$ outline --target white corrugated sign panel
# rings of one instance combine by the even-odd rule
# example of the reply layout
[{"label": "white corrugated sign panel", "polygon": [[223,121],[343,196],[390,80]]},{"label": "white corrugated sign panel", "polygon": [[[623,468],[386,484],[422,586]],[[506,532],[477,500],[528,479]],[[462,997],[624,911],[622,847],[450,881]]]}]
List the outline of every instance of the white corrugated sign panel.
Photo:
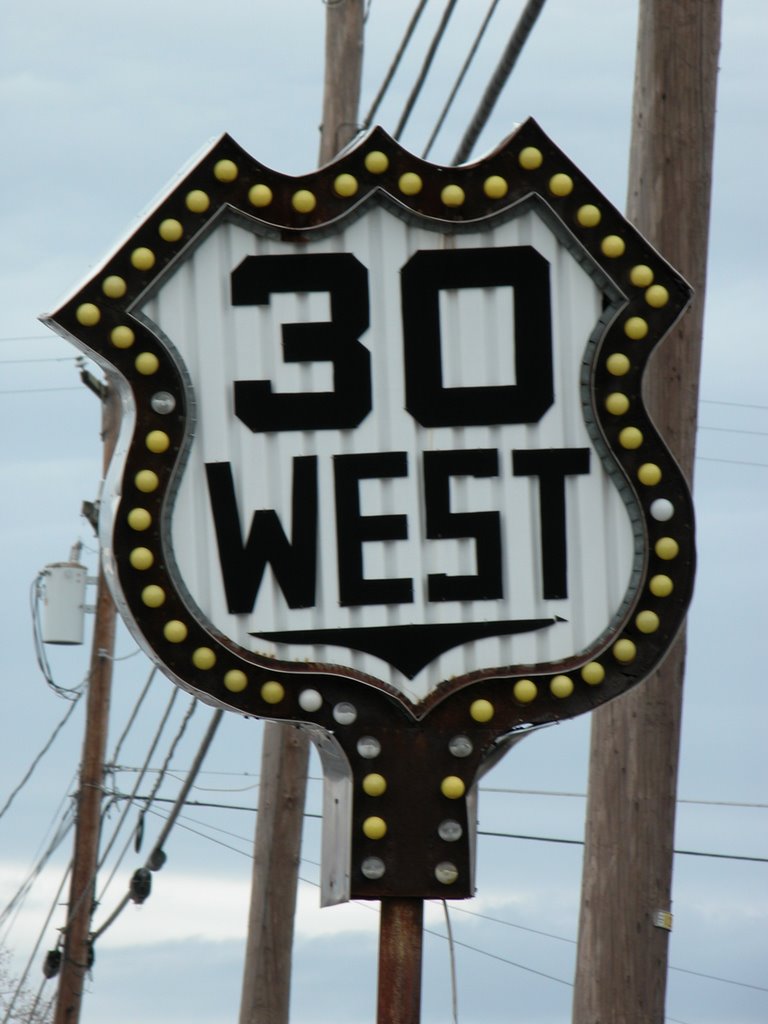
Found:
[{"label": "white corrugated sign panel", "polygon": [[[319,238],[299,241],[280,240],[241,220],[224,219],[164,281],[162,289],[140,307],[140,315],[173,346],[187,370],[197,410],[188,453],[170,515],[171,548],[179,576],[203,618],[239,644],[278,660],[348,665],[397,688],[417,702],[443,681],[485,667],[553,663],[588,649],[624,608],[636,555],[628,497],[606,471],[586,424],[582,365],[603,313],[605,280],[595,268],[578,261],[535,203],[489,227],[445,236],[433,226],[410,223],[392,207],[373,202],[356,219]],[[554,401],[535,422],[424,427],[406,409],[401,271],[416,254],[441,250],[498,250],[502,262],[507,246],[542,258],[548,271],[551,306]],[[356,428],[252,431],[234,412],[235,381],[270,381],[273,393],[313,394],[333,391],[333,367],[329,361],[285,362],[282,325],[330,322],[328,292],[274,293],[265,304],[232,305],[231,274],[248,256],[301,256],[350,252],[368,272],[370,324],[358,340],[371,354],[372,409]],[[250,612],[230,613],[205,465],[226,464],[230,469],[244,548],[255,510],[274,510],[290,540],[295,459],[315,457],[318,495],[317,586],[313,605],[292,609],[269,563],[265,567]],[[527,384],[516,379],[514,307],[530,300],[523,287],[504,286],[439,289],[441,381],[460,411],[464,389]],[[490,600],[429,600],[429,576],[473,576],[478,574],[478,542],[475,537],[427,539],[424,452],[479,451],[478,467],[495,460],[493,475],[450,475],[450,513],[496,513],[480,530],[500,536],[502,594]],[[405,517],[398,539],[361,541],[364,579],[411,581],[410,599],[370,604],[342,605],[335,471],[338,455],[393,452],[399,460],[397,475],[359,480],[361,516]],[[411,677],[373,653],[304,640],[307,631],[365,629],[416,624],[504,623],[546,619],[541,628],[468,641],[445,651]],[[589,452],[588,472],[566,473],[562,480],[566,539],[565,594],[549,600],[544,594],[542,561],[552,540],[542,528],[542,503],[549,499],[538,475],[514,475],[513,452],[575,450]],[[296,643],[264,639],[274,633],[296,635]]]}]

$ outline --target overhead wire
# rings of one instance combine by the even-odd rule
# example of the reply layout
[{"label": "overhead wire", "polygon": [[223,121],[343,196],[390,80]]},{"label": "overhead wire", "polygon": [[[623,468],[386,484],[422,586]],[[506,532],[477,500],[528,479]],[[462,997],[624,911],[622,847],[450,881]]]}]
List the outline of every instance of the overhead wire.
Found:
[{"label": "overhead wire", "polygon": [[[242,837],[202,822],[194,823],[242,840],[249,845],[250,850],[243,850],[185,824],[180,814],[176,823],[180,828],[216,845],[253,860],[252,841],[249,837]],[[464,914],[519,930],[576,945],[576,940],[538,929],[508,921],[462,907],[456,906],[451,909]],[[764,987],[750,983],[725,978],[701,972],[696,972],[670,965],[670,970],[693,974],[711,980],[760,991],[768,991]],[[525,966],[460,942],[455,943],[459,946],[465,946],[475,951],[509,963],[523,970],[528,970],[545,977],[549,976],[533,969],[526,968]],[[300,876],[302,882],[315,888],[319,888],[319,883]],[[366,903],[358,903],[361,907],[377,912],[375,908]],[[302,856],[302,862],[318,866],[314,861]],[[156,809],[150,813],[162,818],[166,817]],[[444,939],[441,933],[425,931]],[[562,979],[551,978],[565,984]],[[187,817],[185,821],[196,821]]]},{"label": "overhead wire", "polygon": [[474,59],[493,15],[500,0],[491,0],[490,5],[473,43],[443,107],[422,154],[422,159],[427,159],[436,138],[439,133],[452,106],[455,98]]},{"label": "overhead wire", "polygon": [[[73,862],[70,861],[64,873],[43,925],[38,934],[37,939],[23,971],[18,980],[17,986],[2,1023],[6,1024],[11,1019],[11,1014],[15,1006],[16,1001],[23,990],[28,975],[51,920],[59,904],[59,900],[72,869]],[[30,1016],[34,1021],[33,1010]]]},{"label": "overhead wire", "polygon": [[[479,829],[476,835],[494,838],[503,838],[552,843],[562,845],[583,846],[585,841],[575,839],[510,833]],[[674,855],[687,855],[707,858],[760,863],[768,863],[768,858],[748,855],[728,854],[680,849],[673,849]],[[216,809],[241,811],[257,813],[257,808],[252,806],[212,803],[214,802],[186,801],[187,806]],[[191,818],[186,819],[200,825],[219,831],[246,842],[250,842],[250,839]],[[145,799],[115,792],[111,795],[117,800],[139,801]],[[321,819],[322,815],[304,811],[304,817],[308,819]],[[165,802],[171,802],[170,798],[165,798]]]},{"label": "overhead wire", "polygon": [[64,814],[53,837],[44,851],[16,892],[0,913],[0,928],[13,917],[20,909],[22,904],[33,885],[60,844],[74,825],[74,808],[69,804]]},{"label": "overhead wire", "polygon": [[[152,791],[144,800],[144,806],[139,815],[138,823],[133,833],[129,835],[119,856],[113,866],[109,877],[102,887],[99,902],[103,900],[105,894],[109,889],[130,846],[134,836],[140,837],[143,830],[143,817],[147,809],[151,807],[164,780],[167,768],[185,731],[190,718],[194,715],[199,701],[192,696],[180,725],[171,742],[164,764],[159,773]],[[120,831],[132,806],[129,801],[125,808],[109,845],[99,858],[98,867],[102,867],[110,851],[113,847]],[[179,691],[175,686],[166,713],[163,718],[160,729],[157,734],[159,738],[163,729],[174,700]],[[135,782],[138,786],[142,776],[138,776]],[[146,757],[151,758],[155,751],[151,751]]]},{"label": "overhead wire", "polygon": [[508,79],[544,5],[547,0],[528,0],[506,47],[474,115],[461,140],[452,161],[454,165],[464,163],[470,156],[478,137],[488,120],[503,88]]},{"label": "overhead wire", "polygon": [[399,66],[405,51],[412,37],[419,20],[429,0],[421,0],[409,23],[400,44],[368,113],[363,122],[363,128],[367,129],[371,124]]},{"label": "overhead wire", "polygon": [[[137,777],[134,789],[134,795],[143,780],[149,762],[154,755],[180,690],[174,686],[160,721],[151,742],[144,764]],[[109,841],[99,857],[98,868],[102,868],[117,838],[131,807],[130,801],[121,815]]]},{"label": "overhead wire", "polygon": [[430,69],[439,45],[443,38],[448,24],[457,4],[457,0],[447,0],[446,6],[421,67],[420,71],[405,105],[399,121],[394,132],[394,139],[399,140],[407,124],[414,106],[422,90],[425,81]]},{"label": "overhead wire", "polygon": [[109,770],[114,770],[115,766],[123,745],[131,729],[135,722],[141,707],[148,693],[157,671],[157,667],[153,665],[140,695],[135,703],[126,725],[116,744],[111,760],[108,766],[104,766]]},{"label": "overhead wire", "polygon": [[43,747],[35,757],[29,766],[23,777],[7,798],[3,806],[0,810],[0,820],[8,810],[16,797],[33,775],[35,770],[45,755],[49,750],[75,710],[81,693],[75,698]]},{"label": "overhead wire", "polygon": [[[538,836],[483,830],[478,830],[476,835],[497,838],[503,838],[551,843],[564,845],[583,846],[584,840]],[[675,848],[672,852],[676,855],[684,855],[745,862],[768,863],[768,857],[762,857],[746,855],[727,854],[679,849]]]},{"label": "overhead wire", "polygon": [[[224,713],[222,709],[217,709],[212,716],[187,778],[181,790],[161,832],[145,862],[145,868],[150,869],[155,863],[156,855],[160,852],[177,820],[182,807],[206,756],[222,719]],[[93,933],[93,942],[102,935],[114,922],[130,900],[130,890],[99,929]]]}]

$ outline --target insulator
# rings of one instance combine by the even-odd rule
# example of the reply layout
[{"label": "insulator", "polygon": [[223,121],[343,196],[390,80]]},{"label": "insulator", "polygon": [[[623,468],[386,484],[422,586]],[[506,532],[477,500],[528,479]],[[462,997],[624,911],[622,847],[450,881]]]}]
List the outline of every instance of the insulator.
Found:
[{"label": "insulator", "polygon": [[43,974],[48,979],[54,978],[59,972],[62,959],[62,955],[61,950],[57,948],[47,952],[43,966]]},{"label": "insulator", "polygon": [[163,867],[168,857],[162,849],[154,849],[152,852],[148,860],[148,866],[151,871],[158,871]]},{"label": "insulator", "polygon": [[152,881],[150,871],[145,868],[139,868],[134,873],[131,879],[129,890],[130,897],[133,902],[140,904],[144,902],[151,892]]}]

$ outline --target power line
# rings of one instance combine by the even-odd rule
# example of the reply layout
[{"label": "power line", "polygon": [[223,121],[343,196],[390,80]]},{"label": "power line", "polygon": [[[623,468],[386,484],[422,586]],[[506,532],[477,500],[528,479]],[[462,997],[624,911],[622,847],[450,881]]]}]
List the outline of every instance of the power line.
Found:
[{"label": "power line", "polygon": [[[521,930],[574,945],[578,940],[532,928],[508,921],[466,909],[457,905],[451,908],[456,912],[475,917],[518,930]],[[669,969],[677,972],[689,974],[732,985],[760,991],[768,992],[768,988],[750,983],[725,978],[670,965]]]},{"label": "power line", "polygon": [[6,1024],[11,1018],[11,1013],[22,991],[33,962],[49,924],[58,905],[64,887],[72,869],[72,862],[71,860],[64,873],[47,915],[23,972],[19,979],[15,992],[2,1023]]},{"label": "power line", "polygon": [[480,133],[487,122],[505,84],[545,3],[545,0],[528,0],[502,56],[481,100],[476,112],[465,133],[453,158],[452,164],[463,164],[469,157]]},{"label": "power line", "polygon": [[[209,749],[223,716],[223,709],[218,709],[212,716],[207,730],[196,755],[187,779],[178,796],[168,818],[145,863],[145,871],[157,866],[157,859],[167,838],[175,824],[196,776]],[[118,906],[103,924],[99,930],[93,933],[94,942],[116,919],[130,900],[131,896],[130,890]],[[145,810],[149,810],[151,805],[148,804]],[[193,698],[194,704],[198,702]]]},{"label": "power line", "polygon": [[[585,792],[569,791],[560,791],[480,786],[480,792],[487,792],[522,795],[545,796],[586,799],[587,795]],[[677,798],[676,803],[683,804],[709,806],[719,806],[741,808],[747,808],[768,809],[768,804],[762,803],[684,798]]]},{"label": "power line", "polygon": [[[494,917],[461,907],[455,906],[452,910],[477,918],[534,934],[575,945],[577,940]],[[706,979],[759,991],[768,991],[761,986],[670,965],[668,969],[701,977]],[[179,815],[177,822],[179,827],[215,844],[253,860],[252,852],[242,850],[183,823],[183,816]],[[461,942],[456,941],[455,945],[462,945],[472,950],[517,967],[565,984],[569,983],[526,967],[523,965]],[[242,840],[252,846],[252,840],[217,828],[215,830]],[[357,905],[377,913],[377,908],[353,900]],[[319,884],[302,876],[301,881],[318,889]],[[445,939],[445,935],[425,929],[427,933]],[[154,809],[151,813],[164,819],[162,813]],[[319,866],[314,862],[302,857],[304,863]],[[196,822],[204,827],[213,828],[206,823]],[[195,820],[186,818],[187,822]]]},{"label": "power line", "polygon": [[768,405],[760,404],[754,404],[732,401],[705,399],[700,399],[700,404],[715,404],[741,408],[746,408],[764,410],[768,409]]},{"label": "power line", "polygon": [[474,58],[495,10],[498,5],[499,0],[492,0],[489,8],[454,84],[435,125],[421,157],[426,159],[451,107],[461,85]]},{"label": "power line", "polygon": [[37,388],[28,388],[8,389],[0,390],[0,395],[14,395],[57,392],[70,391],[78,391],[82,392],[82,387],[76,386],[63,386],[61,387]]},{"label": "power line", "polygon": [[695,457],[696,461],[713,462],[750,467],[768,468],[768,463],[750,461],[711,457],[696,455]]},{"label": "power line", "polygon": [[36,880],[42,872],[48,861],[71,829],[74,823],[74,811],[71,804],[65,812],[56,832],[45,851],[31,870],[22,884],[0,914],[0,927],[6,922],[14,911],[19,909]]},{"label": "power line", "polygon": [[29,780],[40,762],[50,748],[60,732],[66,724],[76,708],[78,699],[82,694],[78,693],[77,697],[71,703],[63,718],[55,728],[45,745],[33,760],[22,779],[8,797],[0,812],[0,819],[2,818],[11,805],[15,798]]},{"label": "power line", "polygon": [[111,764],[105,767],[109,770],[114,770],[115,764],[127,736],[134,723],[139,711],[148,692],[157,670],[156,666],[152,666],[144,687],[140,695],[135,704],[128,721],[116,745],[112,758]]},{"label": "power line", "polygon": [[0,365],[21,365],[57,363],[67,362],[68,363],[76,363],[79,357],[45,357],[36,359],[8,359],[0,360]]},{"label": "power line", "polygon": [[[552,837],[534,836],[522,834],[514,834],[491,831],[478,830],[477,834],[490,837],[505,838],[569,845],[584,846],[584,841],[580,840]],[[724,854],[700,851],[674,849],[673,854],[678,855],[685,855],[747,862],[768,863],[768,858],[745,855]]]},{"label": "power line", "polygon": [[718,427],[705,425],[699,425],[697,429],[715,432],[733,433],[757,436],[768,436],[768,431],[747,430],[734,428]]},{"label": "power line", "polygon": [[428,0],[420,0],[419,5],[413,15],[396,54],[386,74],[382,84],[363,123],[363,128],[368,129],[389,87],[419,20]]},{"label": "power line", "polygon": [[424,60],[417,79],[407,100],[394,134],[394,138],[398,141],[404,129],[417,100],[429,71],[438,47],[444,35],[449,21],[455,9],[457,0],[448,0],[444,12]]},{"label": "power line", "polygon": [[8,343],[24,341],[41,341],[45,340],[52,341],[58,341],[62,340],[56,335],[51,333],[46,335],[22,336],[6,336],[0,337],[0,343]]},{"label": "power line", "polygon": [[[504,838],[564,845],[583,846],[585,842],[576,839],[509,833],[479,829],[476,835],[494,838]],[[679,849],[673,849],[674,854],[708,858],[761,863],[768,863],[768,858],[745,855],[727,854]],[[250,806],[226,804],[221,804],[213,802],[191,801],[186,801],[186,805],[214,809],[245,811],[251,813],[256,813],[257,808]],[[145,799],[138,796],[130,796],[116,792],[112,794],[115,800],[126,799],[131,802]],[[305,812],[304,818],[321,818],[322,815]],[[230,833],[226,833],[245,842],[251,842],[248,838]],[[195,822],[206,827],[215,827],[202,822]],[[170,798],[165,798],[165,802],[170,802]],[[226,831],[221,829],[215,829],[219,831]]]},{"label": "power line", "polygon": [[[134,789],[134,795],[142,781],[150,759],[154,754],[179,692],[179,688],[173,687],[168,703],[153,737],[144,765],[138,775]],[[99,862],[99,867],[103,866],[108,855],[114,844],[128,814],[131,806],[129,802],[122,814],[105,849],[102,853]]]}]

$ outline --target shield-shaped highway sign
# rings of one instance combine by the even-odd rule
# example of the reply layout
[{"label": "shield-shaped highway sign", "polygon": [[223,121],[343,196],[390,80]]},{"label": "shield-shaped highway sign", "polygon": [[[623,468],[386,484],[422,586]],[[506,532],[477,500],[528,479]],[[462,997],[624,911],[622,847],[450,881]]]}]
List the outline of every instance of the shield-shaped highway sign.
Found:
[{"label": "shield-shaped highway sign", "polygon": [[326,766],[325,903],[357,895],[467,896],[473,888],[471,803],[478,774],[503,744],[529,728],[578,714],[625,692],[658,665],[682,622],[694,577],[693,517],[688,487],[643,407],[642,378],[650,353],[690,302],[690,288],[530,120],[489,157],[465,167],[440,167],[419,160],[376,129],[322,169],[296,179],[265,168],[225,136],[171,189],[132,235],[47,321],[99,361],[124,395],[123,427],[101,511],[101,539],[119,608],[140,642],[171,678],[206,701],[251,715],[295,722],[312,731]]}]

